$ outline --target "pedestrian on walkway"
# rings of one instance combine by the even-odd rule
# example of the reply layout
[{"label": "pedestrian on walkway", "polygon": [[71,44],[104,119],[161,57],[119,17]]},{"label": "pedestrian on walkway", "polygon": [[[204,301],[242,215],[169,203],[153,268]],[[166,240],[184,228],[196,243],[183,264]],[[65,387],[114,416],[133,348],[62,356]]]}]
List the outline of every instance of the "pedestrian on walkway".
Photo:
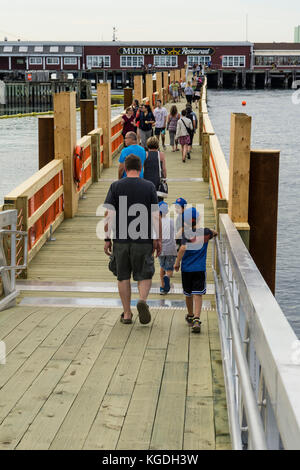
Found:
[{"label": "pedestrian on walkway", "polygon": [[125,146],[122,150],[119,159],[118,177],[119,179],[127,177],[125,167],[125,160],[128,155],[133,154],[140,158],[142,167],[141,176],[143,178],[143,168],[144,162],[146,158],[146,153],[145,149],[141,146],[137,144],[137,134],[131,131],[126,133],[125,138]]},{"label": "pedestrian on walkway", "polygon": [[[153,255],[155,251],[158,257],[161,253],[161,222],[157,203],[158,203],[155,187],[151,182],[140,178],[142,167],[140,158],[132,154],[125,158],[126,177],[112,183],[107,194],[104,205],[107,210],[106,216],[104,252],[110,257],[109,268],[117,277],[119,294],[123,305],[123,312],[119,321],[125,324],[132,324],[131,297],[131,274],[138,285],[139,297],[137,307],[140,323],[147,324],[152,320],[149,308],[146,302],[150,290],[155,269]],[[154,240],[154,232],[157,238]]]},{"label": "pedestrian on walkway", "polygon": [[125,143],[125,136],[127,133],[128,132],[136,132],[136,126],[134,125],[135,121],[135,119],[133,111],[131,107],[127,107],[126,110],[125,114],[122,115],[122,120],[123,128],[122,133],[124,141]]},{"label": "pedestrian on walkway", "polygon": [[172,105],[170,112],[167,118],[167,129],[169,132],[170,144],[172,148],[172,152],[179,151],[178,146],[178,141],[175,137],[176,133],[177,123],[180,118],[180,114],[178,112],[176,105]]},{"label": "pedestrian on walkway", "polygon": [[147,139],[153,135],[153,129],[152,129],[154,122],[155,124],[155,119],[151,109],[150,105],[146,104],[143,104],[141,110],[139,114],[140,115],[136,117],[136,122],[139,123],[140,136],[141,142],[142,147],[146,148],[146,145]]},{"label": "pedestrian on walkway", "polygon": [[192,101],[194,92],[191,86],[191,83],[189,82],[188,81],[187,86],[184,90],[185,95],[186,97],[187,103],[191,105],[192,107]]},{"label": "pedestrian on walkway", "polygon": [[157,101],[157,106],[154,110],[153,115],[154,113],[155,123],[155,135],[159,142],[160,134],[162,141],[163,149],[166,150],[165,142],[166,126],[167,119],[168,115],[166,108],[162,106],[162,102],[159,98]]},{"label": "pedestrian on walkway", "polygon": [[177,273],[181,267],[182,285],[188,313],[185,317],[186,321],[192,328],[192,332],[197,333],[201,333],[201,323],[200,318],[202,306],[202,297],[206,292],[206,262],[208,241],[217,235],[216,231],[206,228],[201,228],[199,214],[194,207],[185,210],[184,215],[184,232],[174,268]]},{"label": "pedestrian on walkway", "polygon": [[[159,151],[159,142],[156,136],[152,136],[147,141],[147,146],[148,150],[146,153],[146,159],[144,163],[144,179],[152,182],[158,191],[159,182],[161,178],[166,178],[167,177],[166,162],[164,153]],[[162,175],[160,179],[160,174]]]},{"label": "pedestrian on walkway", "polygon": [[170,291],[170,279],[173,274],[175,261],[177,256],[175,237],[174,221],[168,215],[169,210],[167,203],[163,201],[159,203],[159,210],[161,215],[162,225],[162,249],[160,257],[159,255],[160,271],[160,278],[161,282],[160,293],[161,295],[166,294]]},{"label": "pedestrian on walkway", "polygon": [[187,155],[188,159],[190,159],[191,158],[191,154],[193,142],[193,138],[195,134],[197,127],[197,118],[196,114],[192,111],[192,109],[190,105],[186,105],[186,116],[192,123],[193,129],[191,132],[189,129],[190,141],[190,142],[188,146]]},{"label": "pedestrian on walkway", "polygon": [[185,109],[183,109],[181,113],[181,117],[178,121],[177,123],[176,134],[175,138],[178,139],[182,149],[182,161],[184,162],[186,161],[186,157],[188,150],[188,146],[190,143],[190,132],[193,132],[193,126],[191,120],[186,117],[186,113],[187,114]]}]

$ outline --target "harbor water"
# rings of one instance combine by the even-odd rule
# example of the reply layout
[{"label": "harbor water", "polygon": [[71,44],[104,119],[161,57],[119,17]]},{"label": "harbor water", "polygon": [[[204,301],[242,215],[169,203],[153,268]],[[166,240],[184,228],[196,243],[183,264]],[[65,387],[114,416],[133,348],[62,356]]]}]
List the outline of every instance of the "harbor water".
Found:
[{"label": "harbor water", "polygon": [[[280,149],[279,198],[277,244],[276,298],[298,337],[300,339],[300,245],[299,241],[300,187],[299,155],[300,143],[300,103],[296,104],[298,97],[293,90],[213,90],[209,89],[207,93],[208,112],[215,132],[218,137],[226,159],[229,165],[230,133],[231,112],[246,113],[252,117],[251,149]],[[246,106],[242,106],[242,101],[246,101]],[[268,243],[268,236],[266,232],[266,243]]]}]

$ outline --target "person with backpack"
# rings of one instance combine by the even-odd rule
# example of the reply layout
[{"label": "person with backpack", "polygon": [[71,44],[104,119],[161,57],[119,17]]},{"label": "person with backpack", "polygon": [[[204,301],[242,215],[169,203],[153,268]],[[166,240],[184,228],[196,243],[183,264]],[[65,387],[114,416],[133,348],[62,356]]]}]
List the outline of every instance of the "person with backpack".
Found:
[{"label": "person with backpack", "polygon": [[186,162],[186,156],[188,151],[188,147],[190,143],[190,133],[193,132],[193,126],[191,120],[186,117],[187,112],[184,108],[181,113],[181,117],[178,121],[177,123],[176,134],[175,138],[178,139],[182,149],[182,162]]},{"label": "person with backpack", "polygon": [[190,142],[188,146],[187,155],[188,159],[192,158],[191,157],[190,153],[191,153],[193,141],[193,138],[195,134],[197,127],[198,121],[197,123],[197,118],[196,114],[192,111],[192,109],[190,105],[186,105],[186,116],[191,122],[193,127],[193,131],[191,132],[190,133]]}]

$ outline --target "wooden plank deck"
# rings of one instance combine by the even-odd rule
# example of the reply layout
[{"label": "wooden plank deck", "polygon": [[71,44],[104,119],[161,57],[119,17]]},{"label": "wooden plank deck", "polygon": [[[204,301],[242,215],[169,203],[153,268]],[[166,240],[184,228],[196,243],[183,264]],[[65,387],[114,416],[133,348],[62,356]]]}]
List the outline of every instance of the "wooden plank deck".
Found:
[{"label": "wooden plank deck", "polygon": [[[19,306],[0,313],[0,339],[5,341],[8,355],[6,365],[0,365],[0,449],[175,449],[179,450],[230,449],[230,444],[217,317],[213,294],[206,296],[211,306],[202,311],[202,331],[200,335],[192,334],[184,319],[185,311],[180,308],[152,308],[152,322],[148,325],[140,325],[134,308],[134,325],[124,325],[119,322],[120,308],[61,307]],[[73,219],[64,221],[54,235],[57,241],[46,244],[29,265],[29,280],[34,281],[54,281],[117,282],[107,268],[107,259],[103,252],[103,242],[96,238],[96,226],[100,219],[96,215],[96,209],[103,201],[111,181],[116,178],[117,164],[116,158],[113,167],[103,172],[101,180],[90,187],[86,199],[80,201],[78,215]],[[182,165],[180,153],[166,152],[169,183],[169,204],[180,195],[192,203],[203,203],[205,210],[205,226],[213,227],[215,223],[211,200],[207,198],[208,184],[190,178],[201,178],[201,149],[195,145],[191,160]],[[43,292],[23,292],[20,299],[38,296],[51,297],[118,298],[116,293],[49,292],[46,288]],[[208,284],[213,282],[210,264],[212,252],[208,251]],[[171,283],[180,284],[180,273],[175,273]],[[170,294],[167,299],[184,299],[180,294]],[[154,282],[159,280],[158,261]],[[150,299],[162,299],[158,294],[152,294]]]}]

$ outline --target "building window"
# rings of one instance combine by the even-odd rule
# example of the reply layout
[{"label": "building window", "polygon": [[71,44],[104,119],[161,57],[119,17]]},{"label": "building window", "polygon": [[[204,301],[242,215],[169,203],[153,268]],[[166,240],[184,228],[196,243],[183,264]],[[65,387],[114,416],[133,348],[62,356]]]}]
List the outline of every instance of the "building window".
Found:
[{"label": "building window", "polygon": [[58,46],[50,46],[50,52],[58,52]]},{"label": "building window", "polygon": [[42,57],[30,57],[29,60],[29,64],[32,65],[42,65]]},{"label": "building window", "polygon": [[211,56],[187,56],[187,62],[190,67],[194,65],[194,64],[198,65],[202,64],[207,65],[211,60]]},{"label": "building window", "polygon": [[34,52],[43,52],[43,46],[35,46],[34,48]]},{"label": "building window", "polygon": [[12,46],[4,46],[3,51],[4,52],[12,52],[13,48]]},{"label": "building window", "polygon": [[245,56],[223,56],[222,59],[222,67],[245,67]]},{"label": "building window", "polygon": [[47,57],[46,61],[47,65],[59,65],[59,61],[60,62],[58,57]]},{"label": "building window", "polygon": [[121,56],[120,59],[120,66],[123,67],[141,67],[143,64],[144,66],[144,56]]},{"label": "building window", "polygon": [[87,68],[91,69],[92,68],[97,68],[110,67],[110,64],[111,56],[107,55],[107,56],[100,55],[98,56],[87,56]]},{"label": "building window", "polygon": [[74,52],[74,47],[72,46],[66,46],[65,48],[65,52]]},{"label": "building window", "polygon": [[75,57],[65,57],[64,60],[64,64],[67,65],[77,65],[77,58]]},{"label": "building window", "polygon": [[177,67],[178,65],[178,58],[177,56],[173,56],[169,55],[171,56],[154,56],[154,66],[161,67]]},{"label": "building window", "polygon": [[19,48],[19,52],[27,52],[28,51],[28,47],[26,46],[20,46]]}]

